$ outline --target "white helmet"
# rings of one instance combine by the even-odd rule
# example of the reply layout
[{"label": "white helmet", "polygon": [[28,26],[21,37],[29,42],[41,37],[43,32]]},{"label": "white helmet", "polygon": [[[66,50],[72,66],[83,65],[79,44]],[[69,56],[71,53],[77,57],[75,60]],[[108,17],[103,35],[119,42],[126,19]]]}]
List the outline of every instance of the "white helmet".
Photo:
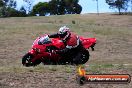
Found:
[{"label": "white helmet", "polygon": [[68,27],[64,26],[62,27],[60,27],[59,32],[59,34],[63,34],[67,32],[68,31],[70,31]]}]

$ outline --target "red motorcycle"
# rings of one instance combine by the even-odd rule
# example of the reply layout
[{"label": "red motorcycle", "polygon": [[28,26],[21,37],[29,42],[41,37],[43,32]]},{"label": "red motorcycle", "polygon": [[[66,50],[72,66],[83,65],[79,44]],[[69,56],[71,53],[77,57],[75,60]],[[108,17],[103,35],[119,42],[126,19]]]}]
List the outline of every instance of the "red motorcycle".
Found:
[{"label": "red motorcycle", "polygon": [[[58,64],[62,65],[67,64],[75,64],[72,59],[73,58],[68,59],[70,58],[67,59],[61,55],[58,54],[52,51],[64,49],[65,47],[64,43],[58,38],[51,38],[50,41],[48,41],[44,38],[48,35],[46,34],[45,34],[39,37],[33,42],[32,48],[31,51],[30,49],[28,53],[23,56],[22,60],[22,64],[25,66],[35,66],[41,63],[42,62],[44,64],[48,64],[53,65]],[[89,57],[89,51],[86,49],[89,49],[91,47],[92,50],[94,50],[94,47],[96,43],[96,39],[94,38],[86,38],[79,36],[80,40],[81,41],[84,48],[84,50],[80,52],[82,53],[80,60],[80,64],[84,64],[88,61]]]}]

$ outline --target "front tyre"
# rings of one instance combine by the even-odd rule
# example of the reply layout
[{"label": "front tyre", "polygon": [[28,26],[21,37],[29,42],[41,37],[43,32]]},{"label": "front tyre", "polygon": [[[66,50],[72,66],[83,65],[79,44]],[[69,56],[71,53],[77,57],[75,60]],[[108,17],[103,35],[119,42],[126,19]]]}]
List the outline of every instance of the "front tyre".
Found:
[{"label": "front tyre", "polygon": [[31,66],[35,66],[41,63],[41,61],[39,60],[35,60],[34,63],[30,61],[33,59],[33,55],[29,53],[28,53],[24,55],[22,59],[22,64],[27,67]]}]

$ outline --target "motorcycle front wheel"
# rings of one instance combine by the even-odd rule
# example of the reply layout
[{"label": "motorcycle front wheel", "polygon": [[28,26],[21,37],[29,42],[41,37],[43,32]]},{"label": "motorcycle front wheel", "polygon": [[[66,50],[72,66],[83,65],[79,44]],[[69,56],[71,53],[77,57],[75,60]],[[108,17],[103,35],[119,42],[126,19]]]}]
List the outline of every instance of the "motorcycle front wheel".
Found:
[{"label": "motorcycle front wheel", "polygon": [[28,53],[24,55],[22,59],[22,64],[27,67],[31,66],[35,66],[41,63],[41,61],[39,60],[35,60],[34,63],[30,61],[33,59],[33,55],[29,53]]}]

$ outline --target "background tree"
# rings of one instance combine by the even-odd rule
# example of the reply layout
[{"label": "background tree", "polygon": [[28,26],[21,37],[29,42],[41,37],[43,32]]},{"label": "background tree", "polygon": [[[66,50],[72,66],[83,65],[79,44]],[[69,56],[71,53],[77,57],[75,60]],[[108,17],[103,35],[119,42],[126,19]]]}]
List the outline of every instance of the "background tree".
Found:
[{"label": "background tree", "polygon": [[1,0],[0,1],[0,18],[2,15],[2,11],[4,4],[5,3]]},{"label": "background tree", "polygon": [[31,12],[32,15],[39,14],[40,16],[44,16],[48,13],[51,15],[57,15],[72,14],[80,14],[82,10],[82,9],[81,5],[78,4],[79,0],[50,0],[52,1],[41,3],[43,2],[40,2],[34,6],[33,7],[32,11]]},{"label": "background tree", "polygon": [[63,0],[52,0],[49,2],[50,14],[53,15],[61,15],[65,13],[65,5]]},{"label": "background tree", "polygon": [[0,6],[3,5],[1,6],[9,7],[16,8],[16,4],[17,5],[15,0],[0,0]]},{"label": "background tree", "polygon": [[27,17],[26,10],[24,7],[25,6],[22,6],[19,11],[19,16],[25,17],[26,15]]},{"label": "background tree", "polygon": [[52,15],[56,15],[58,12],[58,1],[56,0],[51,0],[49,3],[50,14]]},{"label": "background tree", "polygon": [[3,0],[0,0],[0,7],[4,6],[4,4]]},{"label": "background tree", "polygon": [[50,10],[51,14],[57,15],[70,14],[80,14],[82,10],[82,9],[81,5],[78,4],[79,0],[52,0],[49,2]]},{"label": "background tree", "polygon": [[6,3],[7,6],[12,8],[16,8],[17,4],[15,0],[4,0],[9,2]]},{"label": "background tree", "polygon": [[[17,5],[15,0],[0,0],[0,16],[4,17],[8,16],[11,9],[16,7],[16,5]],[[9,8],[10,8],[10,9],[9,10]]]},{"label": "background tree", "polygon": [[27,4],[25,8],[26,8],[27,12],[30,13],[32,5],[33,5],[33,0],[22,0]]},{"label": "background tree", "polygon": [[22,8],[21,6],[21,9],[19,11],[15,9],[17,5],[15,0],[0,0],[0,16],[3,17],[19,17],[28,16],[26,15],[26,11],[23,6]]},{"label": "background tree", "polygon": [[128,4],[129,0],[106,0],[106,2],[110,7],[110,8],[114,9],[112,8],[117,8],[119,13],[120,14],[121,14],[121,10],[126,10],[128,8]]},{"label": "background tree", "polygon": [[38,14],[41,16],[45,16],[48,12],[49,14],[49,6],[47,2],[40,2],[34,6],[33,7],[32,11],[31,12],[33,15]]},{"label": "background tree", "polygon": [[79,0],[64,0],[66,5],[65,4],[66,8],[66,11],[67,9],[66,13],[71,14],[80,14],[82,10],[82,9],[81,5],[77,4],[79,3]]},{"label": "background tree", "polygon": [[79,14],[80,14],[82,10],[82,6],[78,4],[75,4],[75,6],[73,8],[74,13]]}]

